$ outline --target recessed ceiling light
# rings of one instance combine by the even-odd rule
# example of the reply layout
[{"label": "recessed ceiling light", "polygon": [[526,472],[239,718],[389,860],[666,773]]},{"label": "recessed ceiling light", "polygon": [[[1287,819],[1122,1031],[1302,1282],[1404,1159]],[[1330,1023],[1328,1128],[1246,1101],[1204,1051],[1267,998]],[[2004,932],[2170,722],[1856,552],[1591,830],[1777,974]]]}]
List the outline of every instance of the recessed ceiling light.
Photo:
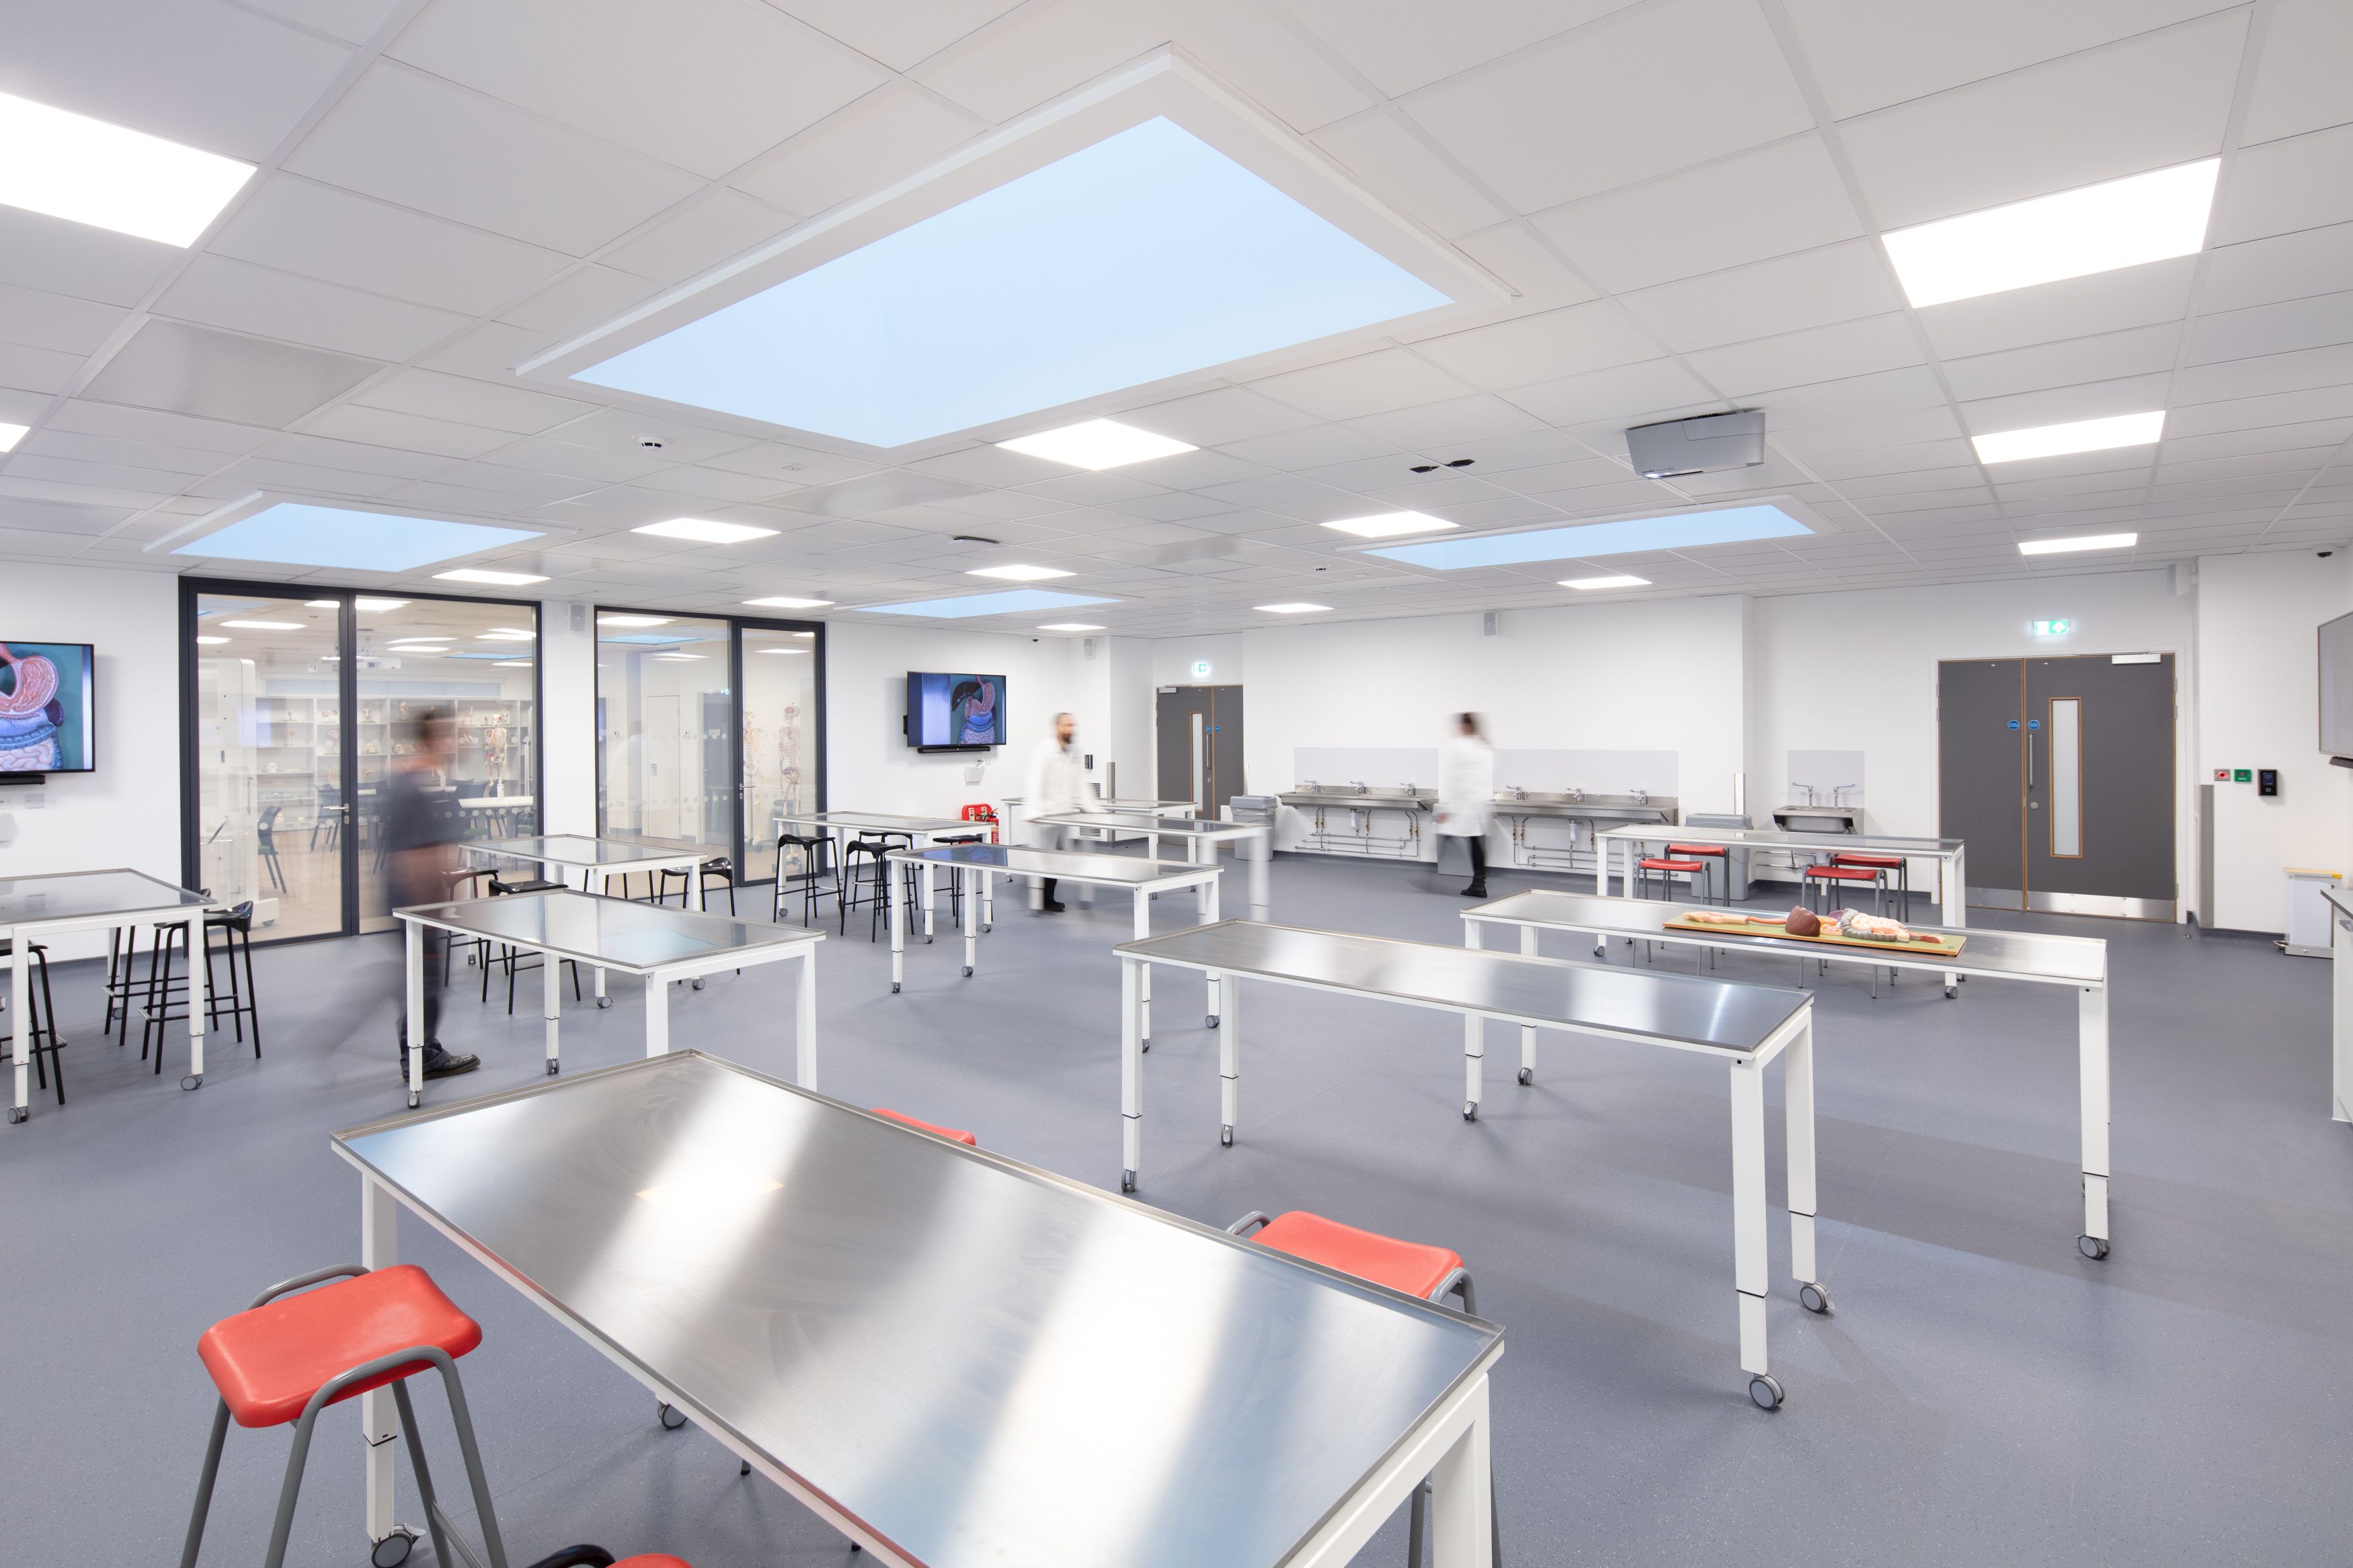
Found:
[{"label": "recessed ceiling light", "polygon": [[1573,579],[1560,580],[1559,585],[1577,590],[1587,591],[1649,585],[1649,580],[1629,574],[1610,574]]},{"label": "recessed ceiling light", "polygon": [[2165,414],[2160,410],[2142,413],[2020,429],[1973,437],[1973,445],[1981,462],[1994,464],[2039,458],[2112,449],[2155,443],[2162,437]]},{"label": "recessed ceiling light", "polygon": [[484,640],[519,642],[528,642],[535,639],[536,634],[529,630],[500,627],[478,635],[476,640]]},{"label": "recessed ceiling light", "polygon": [[11,451],[29,430],[29,426],[0,422],[0,452]]},{"label": "recessed ceiling light", "polygon": [[548,580],[546,575],[470,568],[461,568],[434,574],[438,580],[508,586],[519,586]]},{"label": "recessed ceiling light", "polygon": [[306,503],[279,502],[173,548],[174,555],[383,572],[406,572],[432,563],[539,537],[538,531],[403,516]]},{"label": "recessed ceiling light", "polygon": [[1331,606],[1303,602],[1288,602],[1255,606],[1259,612],[1288,615],[1324,612],[1329,610]]},{"label": "recessed ceiling light", "polygon": [[817,634],[812,631],[795,631],[789,635],[798,638],[814,638]]},{"label": "recessed ceiling light", "polygon": [[885,605],[855,606],[860,612],[913,616],[938,618],[957,618],[1002,614],[1032,613],[1116,602],[1113,598],[1040,589],[1023,589]]},{"label": "recessed ceiling light", "polygon": [[[1114,133],[742,298],[727,299],[762,262],[713,279],[707,313],[680,323],[683,302],[614,327],[610,338],[554,350],[575,380],[890,448],[1440,309],[1455,300],[1164,114]],[[971,179],[951,174],[935,182],[938,191]],[[790,264],[789,248],[765,258]]]},{"label": "recessed ceiling light", "polygon": [[1064,570],[1030,564],[1016,563],[968,571],[966,574],[1018,582],[1033,582],[1072,576],[1073,573]]},{"label": "recessed ceiling light", "polygon": [[1039,626],[1036,628],[1040,631],[1074,633],[1100,631],[1105,629],[1103,626],[1085,623],[1056,623]]},{"label": "recessed ceiling light", "polygon": [[1452,530],[1459,525],[1418,511],[1405,510],[1324,522],[1322,527],[1364,538],[1385,538],[1409,533]]},{"label": "recessed ceiling light", "polygon": [[290,623],[272,621],[232,619],[219,622],[220,626],[249,630],[285,631],[308,629],[303,623]]},{"label": "recessed ceiling light", "polygon": [[676,617],[617,613],[598,614],[598,625],[626,627],[644,627],[669,625]]},{"label": "recessed ceiling light", "polygon": [[776,535],[778,530],[696,518],[678,518],[631,529],[636,533],[707,543],[727,544]]},{"label": "recessed ceiling light", "polygon": [[227,644],[231,639],[225,637],[214,636],[197,636],[193,639],[197,645],[213,646]]},{"label": "recessed ceiling light", "polygon": [[305,607],[332,609],[337,609],[341,607],[340,601],[333,600],[305,601]]},{"label": "recessed ceiling light", "polygon": [[2220,161],[2209,159],[1891,232],[1883,243],[1912,305],[1923,307],[2196,253],[2202,248]]},{"label": "recessed ceiling light", "polygon": [[395,611],[407,606],[411,601],[403,599],[359,596],[354,599],[354,606],[358,611],[371,613],[382,613]]},{"label": "recessed ceiling light", "polygon": [[254,174],[254,165],[16,97],[0,94],[0,204],[182,247],[191,245]]},{"label": "recessed ceiling light", "polygon": [[772,595],[743,602],[748,606],[798,609],[826,607],[835,604],[830,600],[784,595]]},{"label": "recessed ceiling light", "polygon": [[1728,508],[1516,531],[1496,532],[1374,548],[1365,553],[1442,571],[1554,561],[1810,534],[1814,531],[1773,504],[1754,503]]},{"label": "recessed ceiling light", "polygon": [[680,652],[659,652],[649,656],[655,659],[671,661],[701,661],[706,659],[708,656],[697,655]]},{"label": "recessed ceiling light", "polygon": [[2022,555],[2038,555],[2129,548],[2137,545],[2137,536],[2136,531],[2021,541],[2017,547]]},{"label": "recessed ceiling light", "polygon": [[533,661],[528,659],[503,659],[493,662],[492,668],[533,668]]},{"label": "recessed ceiling light", "polygon": [[754,651],[765,654],[787,655],[806,655],[809,650],[792,647],[766,647]]},{"label": "recessed ceiling light", "polygon": [[1197,449],[1195,446],[1103,417],[997,443],[1001,448],[1095,472]]}]

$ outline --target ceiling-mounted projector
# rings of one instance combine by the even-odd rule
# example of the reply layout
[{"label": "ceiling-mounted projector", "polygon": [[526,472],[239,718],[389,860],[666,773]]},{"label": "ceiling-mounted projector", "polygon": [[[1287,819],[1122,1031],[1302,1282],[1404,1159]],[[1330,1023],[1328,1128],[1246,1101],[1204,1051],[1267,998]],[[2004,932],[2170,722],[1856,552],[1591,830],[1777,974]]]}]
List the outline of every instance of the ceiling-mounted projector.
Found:
[{"label": "ceiling-mounted projector", "polygon": [[1764,460],[1765,415],[1760,409],[1672,420],[1629,428],[1625,431],[1631,465],[1646,478],[1656,479],[1759,466]]}]

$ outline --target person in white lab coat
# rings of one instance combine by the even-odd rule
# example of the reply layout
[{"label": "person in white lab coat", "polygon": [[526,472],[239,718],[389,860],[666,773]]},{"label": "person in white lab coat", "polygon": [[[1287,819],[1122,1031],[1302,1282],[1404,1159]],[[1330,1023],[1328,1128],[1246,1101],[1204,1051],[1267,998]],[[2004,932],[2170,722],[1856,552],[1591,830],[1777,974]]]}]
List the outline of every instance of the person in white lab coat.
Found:
[{"label": "person in white lab coat", "polygon": [[1472,881],[1461,890],[1464,897],[1487,898],[1484,836],[1493,815],[1494,769],[1493,751],[1482,734],[1476,715],[1466,711],[1458,716],[1457,732],[1440,748],[1436,826],[1439,835],[1466,839],[1472,868]]},{"label": "person in white lab coat", "polygon": [[[1055,714],[1053,734],[1039,742],[1030,759],[1022,804],[1028,828],[1026,835],[1031,847],[1051,850],[1061,847],[1066,835],[1060,826],[1036,821],[1040,816],[1100,809],[1099,804],[1089,793],[1082,754],[1072,746],[1075,726],[1073,716],[1066,711]],[[1045,912],[1060,913],[1066,907],[1056,900],[1056,879],[1042,879],[1042,909]]]}]

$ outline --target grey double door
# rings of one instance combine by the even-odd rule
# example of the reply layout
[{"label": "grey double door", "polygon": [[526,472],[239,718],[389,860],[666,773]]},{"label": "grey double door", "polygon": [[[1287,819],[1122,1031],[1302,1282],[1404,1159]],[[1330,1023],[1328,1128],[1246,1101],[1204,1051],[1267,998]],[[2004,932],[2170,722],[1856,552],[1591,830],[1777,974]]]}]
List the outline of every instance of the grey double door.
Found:
[{"label": "grey double door", "polygon": [[1194,801],[1201,816],[1217,818],[1235,793],[1244,793],[1242,686],[1160,687],[1156,705],[1156,791],[1160,799]]},{"label": "grey double door", "polygon": [[1968,901],[1980,906],[2170,920],[2176,902],[2175,664],[2169,654],[1942,661],[1938,679],[1940,833],[1968,842]]}]

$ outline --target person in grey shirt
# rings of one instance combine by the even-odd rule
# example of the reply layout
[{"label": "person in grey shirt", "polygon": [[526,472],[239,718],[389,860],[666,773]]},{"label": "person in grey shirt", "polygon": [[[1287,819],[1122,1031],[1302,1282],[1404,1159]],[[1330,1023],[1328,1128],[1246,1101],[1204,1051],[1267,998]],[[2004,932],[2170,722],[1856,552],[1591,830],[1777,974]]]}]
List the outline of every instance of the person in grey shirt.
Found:
[{"label": "person in grey shirt", "polygon": [[[455,754],[454,721],[449,709],[432,705],[402,724],[399,738],[407,747],[393,755],[378,810],[392,908],[445,902],[449,895],[448,873],[457,867],[459,816],[454,789],[443,781]],[[429,984],[424,987],[424,1078],[443,1078],[474,1070],[480,1065],[477,1056],[447,1052],[437,1037],[442,987]],[[437,959],[446,963],[447,931],[425,926],[425,973],[433,974]],[[400,984],[399,1058],[404,1078],[414,1031],[406,1012],[405,982]]]}]

